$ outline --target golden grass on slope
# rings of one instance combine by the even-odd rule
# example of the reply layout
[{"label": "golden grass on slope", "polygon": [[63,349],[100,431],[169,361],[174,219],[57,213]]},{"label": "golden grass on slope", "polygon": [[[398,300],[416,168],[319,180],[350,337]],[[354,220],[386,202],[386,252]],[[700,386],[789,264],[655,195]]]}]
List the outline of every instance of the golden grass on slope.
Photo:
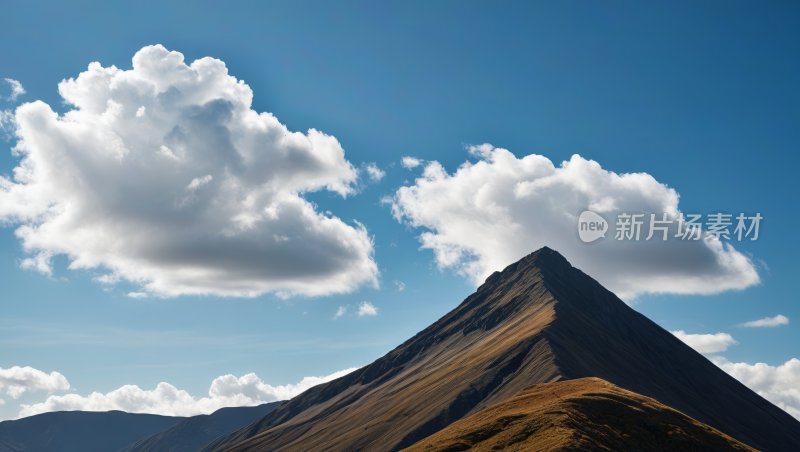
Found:
[{"label": "golden grass on slope", "polygon": [[402,452],[510,451],[539,451],[544,452],[567,451],[750,451],[756,450],[714,429],[652,399],[620,388],[598,378],[579,379],[540,384],[528,387],[512,398],[463,419],[406,449]]}]

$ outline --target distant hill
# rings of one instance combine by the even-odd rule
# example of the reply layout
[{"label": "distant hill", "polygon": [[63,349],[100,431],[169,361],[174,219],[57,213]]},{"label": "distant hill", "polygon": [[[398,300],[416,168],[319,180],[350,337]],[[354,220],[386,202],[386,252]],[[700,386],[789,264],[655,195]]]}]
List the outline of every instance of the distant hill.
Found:
[{"label": "distant hill", "polygon": [[[749,446],[765,451],[800,451],[800,421],[753,392],[664,329],[641,315],[553,250],[543,248],[489,277],[483,285],[451,312],[375,362],[341,378],[313,387],[253,423],[209,443],[201,452],[315,452],[392,452],[407,448],[466,417],[511,398],[530,385],[591,377],[598,377],[618,387],[652,399]],[[634,419],[625,426],[637,426],[640,419]],[[636,450],[629,442],[626,449]]]},{"label": "distant hill", "polygon": [[119,452],[195,452],[220,435],[228,434],[257,420],[279,406],[282,402],[274,402],[251,407],[222,408],[209,415],[200,415],[188,418],[162,431],[146,437],[119,450]]},{"label": "distant hill", "polygon": [[598,452],[633,450],[644,452],[681,451],[715,452],[734,451],[757,451],[720,432],[654,400],[619,388],[598,378],[584,378],[540,384],[528,387],[515,396],[456,422],[402,452],[449,452],[467,450],[471,452],[492,452],[500,450],[534,450],[538,452],[577,451]]},{"label": "distant hill", "polygon": [[64,411],[40,414],[17,420],[0,422],[0,452],[110,452],[115,451],[141,438],[166,429],[184,420],[186,418],[154,415],[128,413],[119,411],[99,412]]}]

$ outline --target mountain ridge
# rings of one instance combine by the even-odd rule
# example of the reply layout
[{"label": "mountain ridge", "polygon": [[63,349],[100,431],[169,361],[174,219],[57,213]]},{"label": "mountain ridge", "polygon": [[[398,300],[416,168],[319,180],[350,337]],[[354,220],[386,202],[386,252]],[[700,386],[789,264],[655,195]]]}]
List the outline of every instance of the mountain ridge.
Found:
[{"label": "mountain ridge", "polygon": [[232,407],[221,408],[208,415],[199,415],[186,418],[166,429],[140,439],[116,452],[195,452],[209,442],[219,436],[227,434],[251,423],[276,408],[283,402],[278,401],[254,406]]},{"label": "mountain ridge", "polygon": [[744,386],[665,330],[637,312],[553,250],[545,247],[491,275],[477,290],[453,310],[372,364],[331,382],[311,388],[249,426],[210,442],[201,452],[353,450],[392,451],[403,449],[463,418],[516,395],[529,385],[588,377],[598,377],[624,389],[651,398],[712,427],[744,443],[765,450],[800,450],[800,423]]},{"label": "mountain ridge", "polygon": [[61,411],[38,414],[20,419],[0,422],[0,452],[23,452],[27,451],[48,452],[106,452],[115,451],[140,438],[163,430],[183,421],[185,417],[175,417],[117,411],[98,412],[80,411]]}]

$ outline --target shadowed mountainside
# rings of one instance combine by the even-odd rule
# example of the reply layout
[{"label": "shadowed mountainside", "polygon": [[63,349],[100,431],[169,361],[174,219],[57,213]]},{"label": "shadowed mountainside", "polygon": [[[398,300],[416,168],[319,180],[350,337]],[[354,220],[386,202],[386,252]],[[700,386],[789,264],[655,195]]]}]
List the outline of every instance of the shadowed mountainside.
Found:
[{"label": "shadowed mountainside", "polygon": [[274,402],[252,407],[242,407],[222,408],[209,415],[200,415],[187,418],[165,430],[146,437],[118,451],[120,452],[195,452],[206,444],[220,435],[224,435],[249,424],[263,416],[279,406],[282,402]]},{"label": "shadowed mountainside", "polygon": [[528,451],[551,452],[564,451],[609,452],[630,449],[645,452],[671,451],[702,452],[751,451],[755,450],[716,430],[654,400],[619,388],[598,378],[584,378],[530,386],[512,398],[458,421],[435,434],[417,443],[402,452],[452,452],[468,450],[475,452],[506,451]]},{"label": "shadowed mountainside", "polygon": [[322,451],[395,451],[406,448],[469,415],[512,397],[529,385],[595,376],[629,391],[655,399],[746,444],[765,451],[800,450],[800,422],[744,386],[674,336],[634,310],[586,274],[574,268],[558,253],[545,247],[489,277],[477,291],[448,314],[374,363],[336,380],[311,388],[252,424],[209,443],[201,452]]},{"label": "shadowed mountainside", "polygon": [[64,411],[40,414],[17,420],[0,422],[0,452],[106,452],[115,451],[141,438],[166,429],[184,420],[186,418],[154,415],[129,413],[118,411],[101,412]]}]

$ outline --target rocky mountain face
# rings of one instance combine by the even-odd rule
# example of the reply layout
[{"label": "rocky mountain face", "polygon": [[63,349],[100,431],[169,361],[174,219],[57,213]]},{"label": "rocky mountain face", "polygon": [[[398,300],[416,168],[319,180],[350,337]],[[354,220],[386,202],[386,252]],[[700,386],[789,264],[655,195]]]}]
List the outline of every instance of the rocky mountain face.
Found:
[{"label": "rocky mountain face", "polygon": [[800,422],[742,385],[694,350],[633,309],[551,249],[543,248],[489,277],[479,289],[448,314],[383,357],[369,365],[340,379],[311,388],[248,426],[212,441],[201,452],[244,451],[396,451],[406,448],[462,419],[513,397],[530,385],[593,377],[664,404],[747,445],[765,451],[800,450]]}]

